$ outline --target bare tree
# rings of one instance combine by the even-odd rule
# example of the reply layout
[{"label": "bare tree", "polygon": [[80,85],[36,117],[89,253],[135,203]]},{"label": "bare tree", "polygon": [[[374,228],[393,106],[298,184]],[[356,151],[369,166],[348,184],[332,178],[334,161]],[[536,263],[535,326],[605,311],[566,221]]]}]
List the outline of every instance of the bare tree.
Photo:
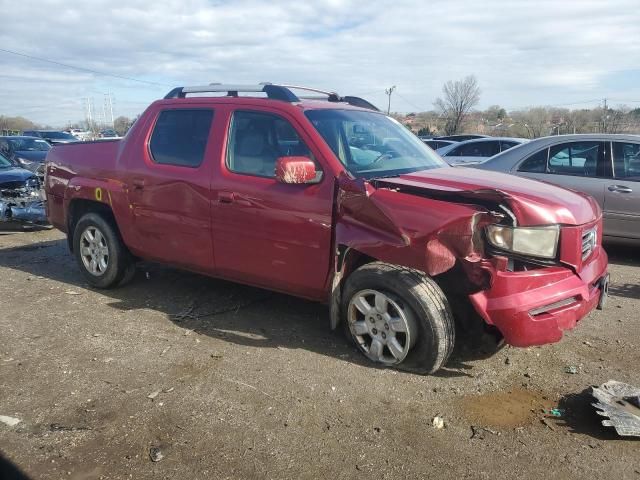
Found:
[{"label": "bare tree", "polygon": [[123,116],[118,116],[114,121],[114,126],[116,131],[118,135],[123,136],[127,132],[131,125],[132,125],[133,121],[127,117]]},{"label": "bare tree", "polygon": [[547,107],[535,107],[524,111],[514,112],[512,114],[512,118],[522,126],[524,127],[526,133],[525,136],[529,138],[536,138],[549,135],[552,129],[552,113]]},{"label": "bare tree", "polygon": [[434,104],[445,120],[445,132],[449,135],[459,132],[463,124],[466,117],[472,108],[478,104],[480,96],[480,89],[475,76],[471,75],[461,80],[454,81],[448,80],[443,87],[443,98],[438,98]]}]

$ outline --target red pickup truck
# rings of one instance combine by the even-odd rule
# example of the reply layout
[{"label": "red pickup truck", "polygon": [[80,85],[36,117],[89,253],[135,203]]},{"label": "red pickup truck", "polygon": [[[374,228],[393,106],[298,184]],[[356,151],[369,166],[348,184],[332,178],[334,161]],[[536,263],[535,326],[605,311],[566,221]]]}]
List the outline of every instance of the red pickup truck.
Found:
[{"label": "red pickup truck", "polygon": [[457,331],[481,327],[517,347],[560,341],[563,333],[605,300],[608,284],[607,257],[602,247],[602,215],[596,201],[585,195],[543,183],[492,172],[450,167],[404,127],[362,99],[315,91],[319,98],[298,98],[294,87],[262,84],[176,88],[147,109],[122,140],[56,145],[48,156],[45,182],[49,222],[67,234],[68,243],[88,283],[99,288],[112,288],[132,278],[137,259],[162,262],[189,270],[328,303],[332,329],[340,324],[364,355],[376,362],[422,373],[435,372],[448,360]]}]

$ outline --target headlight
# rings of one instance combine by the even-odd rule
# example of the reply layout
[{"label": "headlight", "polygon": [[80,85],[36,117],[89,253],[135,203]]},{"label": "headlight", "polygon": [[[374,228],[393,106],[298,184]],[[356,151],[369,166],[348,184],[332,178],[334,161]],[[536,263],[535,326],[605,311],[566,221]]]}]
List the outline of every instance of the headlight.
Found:
[{"label": "headlight", "polygon": [[26,168],[27,167],[31,166],[34,162],[31,161],[20,157],[17,157],[16,159],[20,164],[22,166]]},{"label": "headlight", "polygon": [[542,258],[551,259],[556,257],[559,234],[559,226],[555,225],[551,226],[537,227],[514,227],[499,225],[488,225],[486,229],[487,238],[490,244],[500,249],[518,254],[538,257]]},{"label": "headlight", "polygon": [[35,189],[39,189],[40,187],[39,180],[36,178],[31,178],[27,180],[26,179],[25,186],[28,188]]}]

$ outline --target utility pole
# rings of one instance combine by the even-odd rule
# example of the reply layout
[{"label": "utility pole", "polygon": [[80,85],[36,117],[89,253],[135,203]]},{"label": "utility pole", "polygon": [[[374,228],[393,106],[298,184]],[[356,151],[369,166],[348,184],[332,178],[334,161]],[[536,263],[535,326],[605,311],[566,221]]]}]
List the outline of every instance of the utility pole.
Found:
[{"label": "utility pole", "polygon": [[108,95],[108,101],[112,128],[116,129],[115,128],[114,116],[113,111],[113,103],[112,93],[110,92],[106,95]]},{"label": "utility pole", "polygon": [[607,99],[605,98],[603,99],[604,105],[603,125],[603,133],[607,133]]},{"label": "utility pole", "polygon": [[391,96],[396,87],[395,85],[394,85],[387,89],[385,89],[385,93],[388,97],[388,107],[387,112],[388,116],[390,114]]},{"label": "utility pole", "polygon": [[102,127],[103,129],[107,127],[107,113],[109,100],[108,99],[108,94],[104,93],[103,104],[103,114],[102,119],[103,119],[102,123]]},{"label": "utility pole", "polygon": [[93,119],[92,116],[92,102],[90,98],[86,97],[82,99],[87,103],[85,103],[86,107],[86,112],[87,128],[88,130],[92,130]]}]

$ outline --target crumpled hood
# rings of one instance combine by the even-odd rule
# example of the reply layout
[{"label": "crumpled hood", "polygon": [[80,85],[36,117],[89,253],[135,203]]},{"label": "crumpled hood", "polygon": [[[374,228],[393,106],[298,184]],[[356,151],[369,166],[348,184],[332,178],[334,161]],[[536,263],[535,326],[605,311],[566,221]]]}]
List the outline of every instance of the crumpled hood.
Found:
[{"label": "crumpled hood", "polygon": [[0,187],[4,183],[12,182],[25,181],[30,178],[34,178],[36,176],[30,171],[22,168],[14,167],[8,168],[0,168]]},{"label": "crumpled hood", "polygon": [[438,168],[403,175],[394,178],[382,179],[377,182],[379,187],[383,186],[412,189],[441,197],[460,197],[470,203],[476,198],[481,201],[493,201],[505,204],[515,215],[519,225],[544,225],[551,224],[580,225],[594,221],[601,216],[601,211],[596,201],[588,195],[542,182],[497,172],[466,168]]}]

